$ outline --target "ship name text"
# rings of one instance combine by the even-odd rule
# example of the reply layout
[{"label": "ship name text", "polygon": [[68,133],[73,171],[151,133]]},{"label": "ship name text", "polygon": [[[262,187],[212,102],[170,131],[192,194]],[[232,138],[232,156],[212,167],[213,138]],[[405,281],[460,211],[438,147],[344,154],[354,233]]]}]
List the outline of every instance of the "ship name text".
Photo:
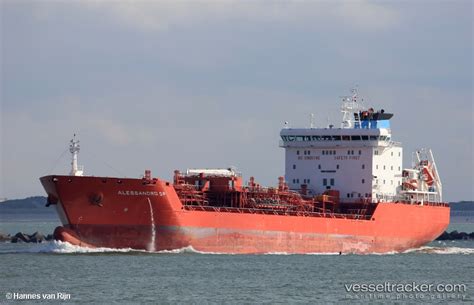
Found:
[{"label": "ship name text", "polygon": [[119,190],[118,193],[118,195],[127,196],[161,196],[159,197],[165,196],[165,192],[149,191],[143,191],[125,190]]},{"label": "ship name text", "polygon": [[[360,156],[334,156],[334,160],[359,160],[360,158]],[[298,156],[297,160],[320,160],[320,157],[318,156]]]}]

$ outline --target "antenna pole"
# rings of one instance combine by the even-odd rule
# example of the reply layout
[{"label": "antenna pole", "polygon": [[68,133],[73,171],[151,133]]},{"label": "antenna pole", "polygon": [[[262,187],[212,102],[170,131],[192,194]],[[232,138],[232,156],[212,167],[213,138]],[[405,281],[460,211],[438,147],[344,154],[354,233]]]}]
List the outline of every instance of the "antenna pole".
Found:
[{"label": "antenna pole", "polygon": [[80,150],[79,140],[76,140],[76,134],[74,134],[73,139],[70,140],[69,150],[72,156],[71,161],[71,170],[70,175],[75,176],[82,176],[83,174],[83,168],[79,168],[78,163],[78,154]]},{"label": "antenna pole", "polygon": [[353,113],[359,111],[361,107],[358,103],[357,98],[358,100],[358,92],[356,88],[354,88],[350,90],[352,94],[351,96],[343,96],[342,99],[341,111],[343,115],[342,123],[341,124],[341,128],[352,128],[353,124],[352,119]]}]

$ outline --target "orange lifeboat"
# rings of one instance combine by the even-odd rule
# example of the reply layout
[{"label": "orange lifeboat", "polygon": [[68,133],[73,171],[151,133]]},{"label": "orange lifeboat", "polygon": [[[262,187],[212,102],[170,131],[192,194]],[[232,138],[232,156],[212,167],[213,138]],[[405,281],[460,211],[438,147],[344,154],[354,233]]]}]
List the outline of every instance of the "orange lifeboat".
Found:
[{"label": "orange lifeboat", "polygon": [[408,180],[404,182],[403,181],[403,185],[405,189],[416,190],[418,187],[418,181],[414,179],[409,179],[411,180]]},{"label": "orange lifeboat", "polygon": [[422,170],[423,176],[423,178],[428,185],[428,186],[432,186],[434,181],[434,176],[432,171],[428,166],[424,166]]}]

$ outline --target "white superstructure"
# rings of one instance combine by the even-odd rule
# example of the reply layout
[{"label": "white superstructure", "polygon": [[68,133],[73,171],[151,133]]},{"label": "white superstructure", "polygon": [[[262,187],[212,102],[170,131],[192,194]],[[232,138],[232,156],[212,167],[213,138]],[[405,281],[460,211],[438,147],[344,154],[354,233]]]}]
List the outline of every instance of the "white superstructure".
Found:
[{"label": "white superstructure", "polygon": [[241,174],[237,172],[235,168],[229,168],[225,169],[221,168],[217,168],[211,169],[206,168],[204,169],[187,169],[186,174],[186,175],[191,176],[196,176],[202,174],[203,174],[207,176],[222,177],[230,177],[241,176]]},{"label": "white superstructure", "polygon": [[[343,120],[340,128],[335,128],[332,124],[325,128],[288,128],[287,124],[281,131],[281,139],[280,146],[285,148],[285,177],[290,189],[299,190],[306,188],[309,195],[320,194],[327,190],[339,190],[341,201],[354,201],[358,199],[364,199],[370,201],[389,201],[409,198],[413,192],[420,192],[427,196],[428,189],[412,189],[410,194],[404,192],[402,172],[403,150],[400,143],[393,141],[389,121],[393,114],[386,113],[383,109],[376,111],[372,108],[365,110],[357,100],[357,93],[354,89],[351,97],[343,97],[342,106]],[[436,201],[441,200],[441,184],[433,161],[436,182],[429,185],[431,191],[439,193]],[[433,201],[433,197],[423,199]]]}]

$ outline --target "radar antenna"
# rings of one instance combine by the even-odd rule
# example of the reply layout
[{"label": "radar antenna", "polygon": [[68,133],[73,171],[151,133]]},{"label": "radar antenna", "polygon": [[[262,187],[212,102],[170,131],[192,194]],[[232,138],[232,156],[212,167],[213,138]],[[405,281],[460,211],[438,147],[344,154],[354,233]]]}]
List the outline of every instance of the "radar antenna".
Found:
[{"label": "radar antenna", "polygon": [[357,112],[362,108],[359,102],[358,101],[358,92],[357,88],[352,88],[351,91],[351,96],[341,96],[342,100],[341,111],[343,115],[342,123],[341,124],[341,128],[352,128],[353,126],[352,117],[353,119],[353,113]]}]

